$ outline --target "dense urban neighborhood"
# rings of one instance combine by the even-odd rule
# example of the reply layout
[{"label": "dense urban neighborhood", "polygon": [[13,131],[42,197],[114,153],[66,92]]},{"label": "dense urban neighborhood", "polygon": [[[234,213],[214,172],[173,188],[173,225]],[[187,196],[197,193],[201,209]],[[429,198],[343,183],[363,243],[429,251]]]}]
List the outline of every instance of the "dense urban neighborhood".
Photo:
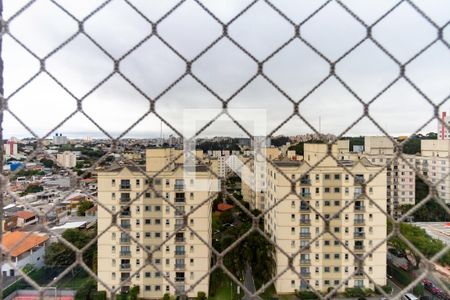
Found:
[{"label": "dense urban neighborhood", "polygon": [[[261,290],[260,299],[314,299],[331,291],[339,298],[375,298],[398,291],[416,281],[410,292],[419,297],[450,299],[440,284],[450,285],[450,253],[442,253],[431,268],[422,262],[424,258],[432,259],[449,244],[450,223],[447,206],[450,202],[450,180],[445,177],[449,172],[450,140],[440,139],[434,134],[392,138],[377,136],[344,138],[327,145],[334,137],[308,135],[291,137],[279,136],[263,142],[259,153],[253,146],[256,139],[219,137],[197,141],[195,173],[189,174],[183,157],[182,140],[174,138],[146,140],[136,139],[123,140],[114,155],[109,153],[110,144],[107,140],[71,139],[57,133],[52,140],[10,139],[4,143],[4,173],[9,176],[8,191],[3,200],[2,235],[4,298],[32,294],[34,289],[23,276],[27,276],[41,286],[47,286],[45,293],[80,299],[109,299],[109,288],[116,289],[120,299],[168,299],[184,293],[191,299],[240,299],[246,296],[243,287],[253,293]],[[394,142],[402,143],[402,156],[398,157]],[[203,180],[210,182],[207,189],[195,185]],[[429,183],[438,185],[430,194]],[[263,170],[257,163],[264,161]]]}]

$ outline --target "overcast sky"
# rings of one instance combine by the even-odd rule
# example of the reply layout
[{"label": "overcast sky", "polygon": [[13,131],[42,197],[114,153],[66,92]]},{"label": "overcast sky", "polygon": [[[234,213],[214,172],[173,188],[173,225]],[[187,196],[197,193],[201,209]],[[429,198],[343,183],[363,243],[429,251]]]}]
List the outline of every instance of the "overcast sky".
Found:
[{"label": "overcast sky", "polygon": [[[113,61],[81,34],[45,61],[47,68],[75,97],[81,98],[113,71]],[[9,99],[9,108],[40,136],[46,134],[76,109],[76,101],[47,75],[42,73]],[[83,101],[83,110],[110,134],[117,136],[145,114],[149,107],[148,101],[120,76],[114,75]],[[299,39],[295,39],[264,64],[264,73],[295,101],[300,100],[329,73],[329,64]],[[79,29],[78,24],[48,0],[38,0],[9,24],[11,33],[39,57],[44,57]],[[120,65],[120,70],[151,99],[156,97],[186,71],[185,63],[157,38],[152,37],[125,58]],[[119,58],[151,32],[151,26],[123,0],[113,0],[85,23],[85,31],[115,58]],[[191,66],[193,73],[221,97],[227,99],[256,73],[257,64],[227,39],[223,38]],[[259,60],[263,60],[294,35],[294,27],[264,2],[260,1],[229,26],[229,35]],[[333,76],[300,103],[299,111],[311,125],[318,129],[325,133],[339,134],[363,114],[363,106]],[[208,45],[222,34],[222,27],[196,3],[188,0],[158,25],[158,33],[186,59],[192,60]],[[336,65],[336,72],[364,102],[368,102],[398,75],[398,66],[370,41],[366,41]],[[403,78],[390,88],[370,106],[370,115],[392,135],[411,134],[433,116],[432,107]],[[301,27],[301,36],[333,62],[365,36],[365,28],[333,1]],[[373,36],[401,62],[406,62],[417,52],[436,38],[437,31],[407,3],[403,3],[392,13],[373,28]],[[450,49],[440,41],[406,67],[406,74],[437,104],[450,95]],[[215,97],[190,76],[186,76],[156,102],[156,111],[181,132],[184,109],[220,109],[222,105]],[[258,76],[229,103],[230,108],[267,109],[267,132],[273,131],[292,113],[293,105],[263,77]],[[9,96],[39,70],[39,62],[6,34],[3,44],[5,96]],[[395,0],[343,0],[364,22],[370,25],[395,4]],[[295,23],[300,23],[325,1],[273,0],[274,4]],[[101,131],[79,112],[56,131],[72,137],[104,137]],[[223,22],[228,22],[251,2],[242,0],[203,0],[204,4]],[[416,4],[441,27],[450,21],[450,0],[414,0]],[[169,0],[130,0],[149,20],[156,21],[178,2]],[[161,122],[155,115],[149,115],[126,136],[133,137],[159,137]],[[83,1],[57,0],[77,18],[82,19],[104,1],[95,0]],[[208,128],[204,135],[228,135],[245,136],[244,132],[224,119]],[[313,132],[304,122],[295,117],[274,133],[294,135]],[[22,137],[31,136],[8,112],[3,125],[5,137],[13,136]],[[382,134],[368,119],[364,119],[349,131],[347,135],[377,135]],[[6,20],[28,1],[22,0],[4,0],[4,16]],[[434,121],[422,131],[435,131],[438,123]],[[450,43],[450,24],[444,31],[444,38]],[[170,134],[170,129],[163,124],[164,135]]]}]

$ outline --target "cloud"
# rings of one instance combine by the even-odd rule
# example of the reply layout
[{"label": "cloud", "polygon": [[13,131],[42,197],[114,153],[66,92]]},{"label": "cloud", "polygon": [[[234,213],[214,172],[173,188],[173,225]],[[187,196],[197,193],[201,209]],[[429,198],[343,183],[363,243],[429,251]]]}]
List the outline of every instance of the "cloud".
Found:
[{"label": "cloud", "polygon": [[[326,60],[335,61],[365,37],[366,29],[334,1],[308,20],[308,18],[324,1],[273,1],[280,10],[281,15],[264,2],[260,2],[246,11],[229,26],[228,34],[257,60],[262,61],[294,35],[294,28],[282,14],[296,24],[302,22],[301,35],[315,50],[299,39],[292,41],[265,62],[263,70],[276,86],[259,76],[230,101],[230,107],[268,109],[269,131],[277,127],[292,111],[293,105],[276,89],[279,88],[295,101],[305,98],[300,107],[300,113],[317,129],[320,116],[322,131],[339,134],[361,114],[362,106],[348,90],[335,79],[330,79],[313,92],[314,87],[329,74],[330,67]],[[138,13],[121,0],[114,0],[85,22],[85,31],[115,59],[121,58],[120,71],[151,99],[157,97],[187,69],[183,59],[192,60],[206,47],[222,34],[222,26],[196,3],[188,0],[158,24],[158,33],[164,41],[154,36],[142,43],[141,47],[132,48],[150,33],[152,28],[145,18],[155,22],[165,15],[177,1],[135,0],[131,2],[145,17]],[[81,98],[110,73],[114,66],[113,61],[81,33],[47,60],[48,69],[76,98]],[[192,64],[192,72],[203,82],[223,99],[227,99],[256,73],[257,63],[227,38],[225,36]],[[78,23],[48,0],[36,2],[10,22],[11,33],[40,57],[44,57],[78,30]],[[83,105],[87,113],[106,129],[118,135],[147,111],[148,101],[119,75],[115,75],[87,97]],[[9,99],[10,109],[19,116],[40,135],[45,134],[74,108],[74,99],[45,75],[41,75]],[[368,102],[396,76],[399,67],[371,42],[366,41],[336,64],[336,72],[364,102]],[[400,61],[406,61],[435,37],[438,31],[405,2],[373,27],[374,37]],[[370,107],[380,125],[385,126],[391,134],[411,134],[430,116],[431,107],[406,81],[398,82]],[[449,71],[441,65],[448,60],[449,49],[439,41],[406,67],[406,73],[436,104],[448,94]],[[157,101],[156,110],[177,128],[181,125],[181,111],[186,108],[222,108],[220,101],[195,80],[188,75]],[[7,97],[39,70],[39,62],[6,34],[3,41],[3,57],[5,61],[5,96]],[[365,1],[345,0],[345,4],[359,16],[362,22],[370,25],[391,8],[392,1]],[[230,22],[250,1],[202,1],[221,22]],[[448,21],[449,1],[413,1],[441,27]],[[76,2],[64,0],[58,2],[78,19],[83,19],[103,1],[90,1]],[[159,135],[160,121],[152,115],[132,133],[149,137]],[[75,118],[60,129],[65,131],[86,135],[98,133],[98,129],[88,122],[77,123]],[[6,138],[11,135],[24,136],[29,135],[21,125],[7,116],[4,125]],[[304,123],[293,121],[278,130],[277,134],[295,134],[311,131]],[[4,16],[9,19],[26,1],[21,0],[6,0]],[[365,134],[364,128],[359,127],[348,134]],[[437,128],[434,121],[423,131],[432,131]],[[129,49],[135,49],[128,56],[122,57]],[[224,129],[217,125],[217,133],[222,133]],[[372,134],[372,129],[367,128],[367,134]],[[164,125],[164,132],[171,131]]]}]

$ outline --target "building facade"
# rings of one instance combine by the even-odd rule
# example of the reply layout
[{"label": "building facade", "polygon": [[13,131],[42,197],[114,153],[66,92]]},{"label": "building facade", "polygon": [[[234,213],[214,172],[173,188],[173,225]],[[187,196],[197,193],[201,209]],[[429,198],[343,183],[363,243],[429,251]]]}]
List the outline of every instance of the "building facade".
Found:
[{"label": "building facade", "polygon": [[17,141],[14,139],[10,139],[12,140],[8,140],[4,145],[4,148],[5,158],[16,157],[18,154],[18,148]]},{"label": "building facade", "polygon": [[[386,207],[386,171],[381,172],[366,185],[366,193],[373,200],[369,201],[364,195],[362,185],[380,171],[380,167],[363,158],[357,161],[344,160],[337,163],[332,157],[320,161],[326,154],[327,146],[319,144],[305,144],[304,161],[282,160],[275,160],[268,165],[267,176],[266,206],[274,206],[265,216],[265,230],[271,238],[275,242],[290,255],[297,254],[294,259],[294,267],[301,277],[289,269],[275,281],[275,286],[278,293],[285,294],[312,287],[317,290],[325,292],[343,282],[342,291],[347,287],[359,287],[374,288],[373,283],[357,269],[358,261],[343,245],[344,244],[359,257],[381,245],[364,260],[364,269],[378,285],[386,285],[386,279],[386,216],[378,210],[373,201],[381,207]],[[284,272],[288,266],[288,258],[280,251],[276,249],[277,274]],[[299,180],[295,189],[297,196],[291,193],[291,179]],[[326,223],[321,216],[329,220],[329,229],[338,239],[325,231]],[[337,145],[333,149],[333,154],[337,156]],[[351,176],[344,168],[345,166],[355,177]],[[278,171],[284,172],[285,177]],[[283,199],[281,203],[275,204]]]},{"label": "building facade", "polygon": [[60,133],[56,133],[53,137],[53,144],[56,145],[64,145],[69,143],[67,136],[64,136]]},{"label": "building facade", "polygon": [[[210,179],[210,173],[205,166],[196,166],[196,174],[187,181],[181,157],[174,162],[180,150],[158,148],[147,150],[145,174],[152,177],[154,190],[149,190],[149,179],[136,168],[128,167],[119,167],[98,173],[98,201],[114,213],[118,213],[117,222],[124,231],[116,227],[111,228],[98,239],[98,276],[112,287],[118,287],[121,283],[124,293],[137,284],[140,288],[140,297],[147,299],[161,299],[166,292],[173,295],[179,292],[188,291],[192,285],[196,284],[192,291],[188,292],[188,297],[195,297],[200,290],[208,294],[210,261],[211,254],[207,245],[211,245],[211,202],[208,198],[213,187],[199,189],[197,182]],[[111,222],[111,214],[99,204],[98,209],[98,232],[107,229]],[[151,258],[143,248],[152,253]],[[188,225],[195,233],[184,226]],[[170,284],[168,280],[174,283],[175,287]],[[105,288],[99,285],[100,290]],[[149,265],[150,260],[153,265]]]},{"label": "building facade", "polygon": [[12,266],[6,262],[1,265],[1,269],[3,277],[14,276],[18,276],[17,269],[21,269],[27,265],[39,268],[44,265],[44,257],[46,244],[49,238],[46,234],[31,233],[23,231],[16,231],[12,232],[5,232],[2,237],[2,246],[5,251],[10,251]]},{"label": "building facade", "polygon": [[62,153],[57,154],[57,163],[61,166],[67,168],[74,168],[76,165],[77,160],[76,155],[75,153],[69,151],[65,151]]}]

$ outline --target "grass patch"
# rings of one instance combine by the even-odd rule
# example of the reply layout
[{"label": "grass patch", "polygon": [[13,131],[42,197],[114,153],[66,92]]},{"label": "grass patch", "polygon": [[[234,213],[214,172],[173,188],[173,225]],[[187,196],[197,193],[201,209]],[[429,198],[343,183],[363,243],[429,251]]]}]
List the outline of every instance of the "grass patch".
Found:
[{"label": "grass patch", "polygon": [[77,290],[88,281],[91,279],[91,278],[84,269],[79,271],[73,271],[75,272],[75,276],[73,278],[71,273],[70,272],[64,277],[59,281],[57,285],[58,289],[70,289]]},{"label": "grass patch", "polygon": [[260,296],[263,300],[270,300],[274,298],[277,298],[276,291],[274,286],[273,284],[265,290]]},{"label": "grass patch", "polygon": [[[76,290],[91,278],[89,276],[83,269],[74,268],[73,274],[70,272],[57,282],[57,289],[65,289]],[[41,286],[44,286],[51,282],[52,280],[64,271],[64,268],[56,268],[44,267],[39,269],[31,271],[28,275],[38,284]],[[6,297],[11,294],[17,290],[26,290],[35,289],[23,279],[20,279],[10,286],[3,290],[3,297]]]},{"label": "grass patch", "polygon": [[242,290],[239,296],[237,293],[237,285],[228,278],[228,276],[224,275],[225,276],[221,276],[221,279],[220,284],[216,290],[214,296],[211,296],[207,298],[210,300],[236,300],[241,299],[243,296]]}]

